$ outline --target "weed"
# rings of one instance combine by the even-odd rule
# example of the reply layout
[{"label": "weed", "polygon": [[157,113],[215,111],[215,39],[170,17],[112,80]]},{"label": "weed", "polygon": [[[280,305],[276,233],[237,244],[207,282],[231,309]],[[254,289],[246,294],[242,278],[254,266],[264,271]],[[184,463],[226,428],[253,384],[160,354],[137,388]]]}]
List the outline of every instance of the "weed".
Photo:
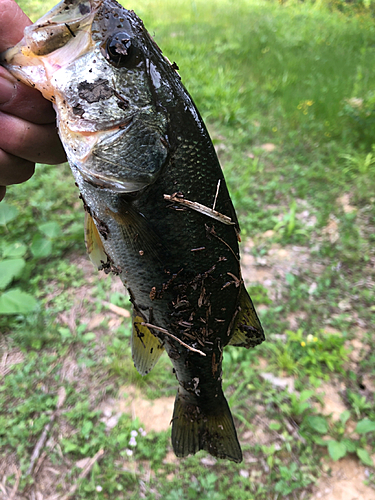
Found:
[{"label": "weed", "polygon": [[368,412],[373,410],[375,401],[370,401],[364,396],[360,394],[353,392],[355,391],[347,390],[347,396],[349,401],[357,417],[360,418],[364,414],[365,416]]},{"label": "weed", "polygon": [[273,229],[275,232],[280,234],[280,239],[287,241],[292,239],[297,239],[301,236],[305,236],[308,234],[306,230],[302,228],[296,216],[297,205],[295,200],[293,200],[288,211],[279,222],[275,225]]},{"label": "weed", "polygon": [[371,200],[374,187],[372,181],[374,179],[375,171],[375,144],[372,147],[372,152],[366,153],[356,151],[351,154],[342,154],[341,156],[345,161],[344,173],[348,175],[349,179],[354,183],[356,190],[355,194],[356,200],[362,204]]},{"label": "weed", "polygon": [[344,345],[345,340],[341,335],[328,334],[323,331],[318,332],[314,335],[310,333],[307,336],[301,328],[295,332],[288,330],[286,332],[287,339],[284,345],[275,345],[271,348],[275,357],[275,362],[279,368],[291,374],[304,373],[310,377],[315,378],[329,379],[328,372],[335,372],[342,373],[344,364],[348,357],[348,352]]},{"label": "weed", "polygon": [[[353,97],[344,101],[343,109],[340,115],[347,119],[354,135],[359,143],[363,143],[367,148],[371,148],[371,146],[375,141],[374,129],[375,119],[375,94],[373,91],[369,91],[364,98],[358,97]],[[361,74],[361,66],[359,66],[357,71]],[[350,156],[347,160],[351,161],[354,159]],[[360,79],[362,77],[358,75]]]}]

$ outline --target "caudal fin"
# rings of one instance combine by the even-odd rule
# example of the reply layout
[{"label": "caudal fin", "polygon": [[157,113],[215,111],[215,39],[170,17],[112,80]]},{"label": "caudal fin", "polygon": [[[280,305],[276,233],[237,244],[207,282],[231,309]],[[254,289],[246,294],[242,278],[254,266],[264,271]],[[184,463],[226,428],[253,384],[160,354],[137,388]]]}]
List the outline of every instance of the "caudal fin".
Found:
[{"label": "caudal fin", "polygon": [[172,443],[174,451],[177,457],[184,457],[190,454],[194,454],[202,449],[214,456],[221,459],[228,459],[238,463],[242,461],[242,452],[238,440],[232,416],[227,402],[223,393],[219,394],[215,404],[215,411],[210,411],[209,407],[203,409],[195,404],[179,391],[176,397],[172,425]]}]

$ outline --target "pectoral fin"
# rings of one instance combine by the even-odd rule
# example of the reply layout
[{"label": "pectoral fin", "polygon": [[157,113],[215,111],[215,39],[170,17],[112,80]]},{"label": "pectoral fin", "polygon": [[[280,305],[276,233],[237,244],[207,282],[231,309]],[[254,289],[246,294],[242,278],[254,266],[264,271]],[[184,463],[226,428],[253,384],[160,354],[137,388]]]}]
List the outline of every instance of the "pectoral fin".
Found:
[{"label": "pectoral fin", "polygon": [[242,286],[239,301],[239,311],[234,324],[234,333],[229,343],[229,345],[245,347],[248,348],[253,347],[263,342],[265,339],[264,333],[251,299],[244,286]]},{"label": "pectoral fin", "polygon": [[138,372],[143,376],[149,373],[155,365],[163,352],[164,348],[160,340],[152,334],[148,328],[141,324],[145,320],[134,311],[133,314],[132,341],[131,339],[132,356],[134,364]]},{"label": "pectoral fin", "polygon": [[163,243],[162,239],[157,235],[144,216],[135,209],[132,204],[124,199],[120,199],[117,211],[113,211],[108,208],[107,213],[118,223],[121,228],[122,234],[127,247],[136,255],[145,256],[145,259],[141,259],[143,262],[146,258],[151,263],[155,265],[164,265],[165,260],[167,262],[168,252]]},{"label": "pectoral fin", "polygon": [[85,231],[85,243],[88,254],[93,265],[99,269],[102,269],[104,264],[106,264],[108,259],[104,249],[104,247],[97,228],[93,219],[89,213],[85,211],[85,219],[84,223]]}]

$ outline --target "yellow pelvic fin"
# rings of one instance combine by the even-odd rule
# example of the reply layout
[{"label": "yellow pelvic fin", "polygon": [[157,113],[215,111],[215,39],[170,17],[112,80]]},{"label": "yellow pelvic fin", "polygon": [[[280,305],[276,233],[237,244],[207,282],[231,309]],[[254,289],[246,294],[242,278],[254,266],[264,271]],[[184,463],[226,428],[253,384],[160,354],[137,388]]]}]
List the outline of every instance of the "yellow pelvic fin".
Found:
[{"label": "yellow pelvic fin", "polygon": [[242,284],[239,300],[239,311],[234,323],[234,333],[228,345],[230,345],[248,348],[253,347],[263,342],[265,339],[264,333],[251,299],[245,287]]},{"label": "yellow pelvic fin", "polygon": [[88,254],[93,265],[99,269],[102,269],[104,264],[106,264],[108,259],[104,249],[104,247],[97,228],[93,219],[89,213],[85,211],[84,231],[85,235],[85,243]]},{"label": "yellow pelvic fin", "polygon": [[164,350],[164,348],[160,340],[152,334],[148,328],[142,325],[144,319],[133,310],[133,320],[131,344],[133,361],[136,368],[140,375],[144,376],[150,372],[157,362]]}]

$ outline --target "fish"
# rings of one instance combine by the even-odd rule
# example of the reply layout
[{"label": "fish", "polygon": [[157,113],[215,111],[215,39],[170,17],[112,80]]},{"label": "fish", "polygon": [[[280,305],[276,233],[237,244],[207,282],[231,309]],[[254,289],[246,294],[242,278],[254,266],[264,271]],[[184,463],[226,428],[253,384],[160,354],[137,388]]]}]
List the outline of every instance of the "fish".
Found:
[{"label": "fish", "polygon": [[137,15],[113,0],[63,0],[35,23],[25,28],[23,40],[1,55],[1,64],[21,81],[37,89],[52,102],[56,111],[58,131],[85,210],[85,244],[90,257],[97,269],[118,275],[128,291],[132,305],[132,359],[140,375],[148,374],[165,350],[170,358],[178,384],[172,420],[171,441],[176,456],[181,458],[203,450],[218,458],[241,462],[243,457],[232,415],[222,388],[222,370],[223,350],[227,345],[250,348],[259,344],[266,338],[241,274],[239,246],[240,228],[220,164],[206,127],[191,97],[181,81],[177,65],[166,58]]}]

